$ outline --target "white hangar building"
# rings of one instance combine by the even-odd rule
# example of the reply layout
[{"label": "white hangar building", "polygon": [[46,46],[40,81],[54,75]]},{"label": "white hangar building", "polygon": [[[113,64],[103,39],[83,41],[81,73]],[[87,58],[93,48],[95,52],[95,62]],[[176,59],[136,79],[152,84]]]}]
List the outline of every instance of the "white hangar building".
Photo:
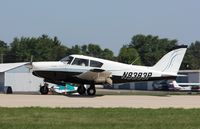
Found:
[{"label": "white hangar building", "polygon": [[3,63],[5,64],[0,64],[0,91],[3,92],[7,86],[11,86],[13,92],[34,92],[39,91],[39,85],[42,84],[43,84],[43,80],[44,79],[33,76],[31,71],[30,70],[30,69],[25,66],[28,63]]}]

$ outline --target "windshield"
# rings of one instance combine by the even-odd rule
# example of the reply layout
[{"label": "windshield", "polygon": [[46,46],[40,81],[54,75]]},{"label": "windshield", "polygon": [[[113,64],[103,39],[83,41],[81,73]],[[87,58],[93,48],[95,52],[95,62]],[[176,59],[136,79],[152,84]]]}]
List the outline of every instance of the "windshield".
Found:
[{"label": "windshield", "polygon": [[60,60],[61,61],[68,64],[72,64],[71,63],[73,59],[73,57],[72,56],[68,56]]}]

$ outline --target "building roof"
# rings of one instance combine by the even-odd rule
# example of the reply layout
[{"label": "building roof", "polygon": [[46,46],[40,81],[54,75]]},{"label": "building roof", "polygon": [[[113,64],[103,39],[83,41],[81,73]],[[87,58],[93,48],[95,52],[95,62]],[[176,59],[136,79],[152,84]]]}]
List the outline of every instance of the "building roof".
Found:
[{"label": "building roof", "polygon": [[26,62],[22,62],[24,63],[6,63],[0,64],[0,72],[5,72],[13,69],[24,65],[28,63]]},{"label": "building roof", "polygon": [[180,70],[179,73],[200,73],[200,70]]}]

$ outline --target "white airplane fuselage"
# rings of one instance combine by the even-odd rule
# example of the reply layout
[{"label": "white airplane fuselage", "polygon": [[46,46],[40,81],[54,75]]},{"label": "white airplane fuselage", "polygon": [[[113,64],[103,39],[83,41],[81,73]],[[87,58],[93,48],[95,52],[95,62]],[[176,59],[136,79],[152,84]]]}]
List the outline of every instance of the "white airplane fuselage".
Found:
[{"label": "white airplane fuselage", "polygon": [[[105,63],[104,64],[101,68],[103,70],[112,72],[111,78],[113,81],[113,83],[121,83],[139,81],[147,81],[161,79],[161,78],[166,79],[172,78],[172,79],[177,76],[175,75],[167,76],[167,72],[165,77],[161,75],[165,73],[158,72],[154,70],[150,67],[141,66],[124,64],[105,60],[101,60]],[[33,72],[33,74],[39,77],[46,79],[46,81],[58,81],[76,83],[89,84],[92,82],[85,80],[77,79],[76,75],[86,72],[92,69],[96,69],[98,70],[100,68],[97,68],[86,66],[80,66],[65,64],[64,62],[58,61],[60,62],[36,62],[32,65],[36,68]]]},{"label": "white airplane fuselage", "polygon": [[141,66],[121,63],[107,60],[103,59],[80,55],[72,55],[65,58],[60,61],[54,62],[33,62],[32,65],[33,71],[33,75],[43,78],[45,82],[48,82],[57,84],[61,84],[65,85],[66,83],[89,84],[93,85],[98,84],[103,84],[107,83],[112,85],[114,83],[122,83],[140,81],[148,81],[166,79],[175,79],[176,77],[185,53],[187,48],[186,46],[180,46],[171,51],[161,58],[155,65],[150,67],[146,66]]}]

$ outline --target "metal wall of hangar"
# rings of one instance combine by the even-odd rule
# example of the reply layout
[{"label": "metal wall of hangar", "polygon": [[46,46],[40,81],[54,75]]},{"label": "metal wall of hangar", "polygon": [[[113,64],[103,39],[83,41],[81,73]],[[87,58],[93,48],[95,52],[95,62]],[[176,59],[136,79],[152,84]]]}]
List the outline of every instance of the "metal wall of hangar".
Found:
[{"label": "metal wall of hangar", "polygon": [[200,70],[181,70],[180,69],[179,74],[183,75],[187,75],[185,76],[180,76],[177,78],[177,82],[184,83],[200,83]]},{"label": "metal wall of hangar", "polygon": [[[114,84],[113,87],[115,89],[124,89],[141,90],[154,90],[154,86],[155,84],[160,82],[163,81],[163,80],[159,81],[150,81],[138,82],[128,83],[118,84]],[[181,75],[186,75],[184,76],[178,76],[176,80],[179,83],[200,83],[200,70],[180,70],[178,74]]]},{"label": "metal wall of hangar", "polygon": [[5,64],[0,64],[0,90],[1,92],[4,91],[5,87],[10,86],[12,87],[12,91],[15,92],[35,92],[39,90],[39,85],[42,84],[43,84],[43,80],[44,79],[33,76],[31,71],[30,70],[30,69],[25,66],[28,63],[3,63]]},{"label": "metal wall of hangar", "polygon": [[113,88],[116,89],[124,89],[139,90],[153,90],[153,86],[151,85],[153,85],[153,81],[146,81],[142,82],[138,82],[128,83],[117,84],[113,84]]}]

